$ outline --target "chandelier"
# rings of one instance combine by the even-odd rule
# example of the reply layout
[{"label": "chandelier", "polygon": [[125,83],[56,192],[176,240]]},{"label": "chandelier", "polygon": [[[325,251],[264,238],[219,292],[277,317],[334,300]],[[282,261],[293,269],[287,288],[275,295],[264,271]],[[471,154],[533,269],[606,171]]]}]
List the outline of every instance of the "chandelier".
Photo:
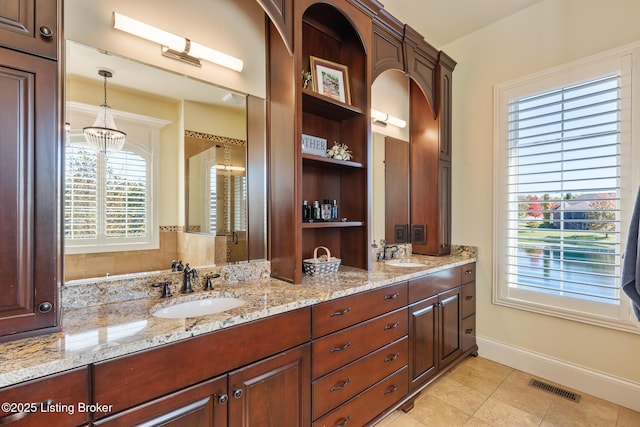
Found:
[{"label": "chandelier", "polygon": [[112,72],[105,70],[99,70],[98,74],[104,78],[104,102],[100,106],[96,119],[92,127],[84,127],[83,131],[85,138],[89,145],[97,151],[102,153],[118,151],[123,147],[126,136],[124,132],[117,130],[110,107],[107,103],[107,79],[113,76]]}]

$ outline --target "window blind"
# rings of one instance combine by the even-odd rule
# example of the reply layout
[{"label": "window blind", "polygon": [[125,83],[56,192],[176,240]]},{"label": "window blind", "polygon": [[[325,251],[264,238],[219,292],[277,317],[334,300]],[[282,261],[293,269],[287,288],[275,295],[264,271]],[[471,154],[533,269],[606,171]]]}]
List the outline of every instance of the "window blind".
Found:
[{"label": "window blind", "polygon": [[620,75],[611,75],[586,82],[511,100],[509,104],[509,128],[507,232],[508,259],[507,280],[509,287],[559,296],[608,303],[619,303],[618,281],[620,276],[620,86]]},{"label": "window blind", "polygon": [[133,152],[122,150],[118,152],[109,152],[105,154],[106,170],[104,198],[105,202],[105,237],[110,238],[144,237],[147,233],[147,165],[145,159]]},{"label": "window blind", "polygon": [[80,240],[96,239],[98,234],[97,225],[97,186],[97,156],[95,152],[78,146],[67,146],[65,150],[66,157],[65,168],[65,221],[64,230],[66,239]]},{"label": "window blind", "polygon": [[81,145],[70,145],[65,150],[65,238],[68,244],[90,244],[94,246],[118,240],[122,242],[132,239],[148,238],[149,230],[149,181],[147,160],[134,152],[123,150],[116,153],[99,154]]}]

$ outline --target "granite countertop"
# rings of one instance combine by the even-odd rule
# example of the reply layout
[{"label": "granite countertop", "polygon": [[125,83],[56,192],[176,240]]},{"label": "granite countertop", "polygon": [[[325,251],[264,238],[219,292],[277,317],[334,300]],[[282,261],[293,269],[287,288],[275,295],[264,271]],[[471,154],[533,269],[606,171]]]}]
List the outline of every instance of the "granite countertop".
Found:
[{"label": "granite countertop", "polygon": [[[343,266],[337,273],[315,277],[305,276],[302,283],[297,285],[266,277],[243,281],[213,280],[214,291],[201,290],[185,296],[175,291],[173,298],[161,299],[159,289],[148,290],[127,300],[117,300],[113,295],[119,292],[105,291],[104,287],[96,287],[99,296],[92,295],[94,305],[85,305],[70,297],[65,305],[63,295],[62,331],[0,344],[0,388],[17,383],[199,335],[329,300],[387,285],[475,261],[475,248],[459,247],[451,255],[436,257],[413,255],[410,260],[420,262],[422,267],[394,267],[381,262],[376,263],[371,271],[367,271]],[[168,319],[155,317],[151,314],[161,307],[191,300],[207,298],[212,296],[236,297],[247,301],[244,305],[221,313],[186,319]],[[77,288],[79,294],[83,287],[70,288],[71,294]]]}]

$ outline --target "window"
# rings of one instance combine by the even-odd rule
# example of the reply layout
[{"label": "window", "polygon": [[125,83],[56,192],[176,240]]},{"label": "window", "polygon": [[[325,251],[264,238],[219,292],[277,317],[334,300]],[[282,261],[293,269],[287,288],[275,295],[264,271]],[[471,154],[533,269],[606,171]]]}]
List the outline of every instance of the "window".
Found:
[{"label": "window", "polygon": [[495,208],[494,247],[496,260],[494,302],[533,311],[625,329],[630,317],[630,307],[620,290],[621,261],[630,203],[635,196],[632,183],[630,122],[631,118],[631,51],[620,51],[496,86],[496,133]]},{"label": "window", "polygon": [[71,145],[66,148],[65,175],[65,237],[67,247],[92,247],[97,251],[102,252],[116,246],[138,244],[148,244],[151,240],[150,169],[149,160],[126,146],[118,153],[97,153],[93,150],[80,146]]},{"label": "window", "polygon": [[157,225],[156,190],[154,184],[158,179],[156,167],[161,128],[169,122],[163,120],[113,110],[118,127],[127,133],[127,141],[120,152],[98,153],[87,147],[82,131],[82,127],[92,125],[97,107],[68,101],[66,110],[67,118],[73,127],[65,148],[65,175],[64,220],[65,252],[71,254],[153,249],[159,248],[159,229]]}]

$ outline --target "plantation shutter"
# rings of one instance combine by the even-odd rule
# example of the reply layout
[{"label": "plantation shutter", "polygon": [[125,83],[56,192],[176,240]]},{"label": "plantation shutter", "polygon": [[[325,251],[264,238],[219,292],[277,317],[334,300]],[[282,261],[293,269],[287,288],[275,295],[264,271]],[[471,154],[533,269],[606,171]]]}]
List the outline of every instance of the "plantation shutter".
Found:
[{"label": "plantation shutter", "polygon": [[106,174],[104,198],[105,204],[105,237],[110,238],[120,238],[145,237],[148,231],[147,226],[148,199],[147,178],[147,165],[144,158],[130,151],[122,150],[118,152],[110,152],[105,154],[106,168]]},{"label": "plantation shutter", "polygon": [[508,259],[507,280],[509,288],[593,301],[618,304],[619,300],[618,282],[620,275],[620,125],[620,75],[613,75],[509,101],[508,212],[507,233]]},{"label": "plantation shutter", "polygon": [[65,168],[65,216],[64,231],[66,239],[83,240],[96,239],[98,234],[97,223],[98,206],[97,193],[98,189],[97,174],[97,155],[95,151],[76,146],[67,146],[65,153],[66,157]]}]

